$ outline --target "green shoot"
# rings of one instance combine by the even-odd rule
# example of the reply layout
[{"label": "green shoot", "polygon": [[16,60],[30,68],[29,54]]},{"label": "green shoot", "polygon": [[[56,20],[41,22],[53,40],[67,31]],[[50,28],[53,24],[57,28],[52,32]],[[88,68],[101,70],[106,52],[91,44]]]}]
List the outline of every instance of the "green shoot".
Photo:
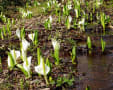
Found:
[{"label": "green shoot", "polygon": [[104,32],[105,32],[106,23],[107,25],[110,21],[110,17],[105,15],[105,14],[101,12],[100,14],[100,18],[101,24],[103,28]]},{"label": "green shoot", "polygon": [[70,29],[71,25],[72,17],[70,16],[68,16],[66,20],[66,24],[65,22],[67,29]]},{"label": "green shoot", "polygon": [[95,5],[96,3],[96,8],[98,9],[103,2],[103,0],[96,0]]},{"label": "green shoot", "polygon": [[64,5],[63,10],[63,14],[64,16],[68,16],[69,14],[69,12],[68,5]]},{"label": "green shoot", "polygon": [[3,33],[1,28],[0,31],[0,39],[4,40],[2,39],[4,39]]},{"label": "green shoot", "polygon": [[103,28],[104,32],[105,30],[105,20],[106,18],[104,13],[102,13],[100,14],[101,18],[101,24]]},{"label": "green shoot", "polygon": [[50,67],[51,70],[52,66],[52,65],[49,60],[47,56],[46,60],[46,64],[49,68]]},{"label": "green shoot", "polygon": [[33,2],[34,6],[35,7],[36,7],[40,4],[36,1],[38,0],[34,0],[34,4]]},{"label": "green shoot", "polygon": [[8,66],[11,71],[14,67],[15,65],[15,64],[14,60],[10,52],[8,52]]},{"label": "green shoot", "polygon": [[29,75],[22,65],[20,64],[15,65],[19,68],[20,68],[20,69],[24,74],[26,77],[29,77]]},{"label": "green shoot", "polygon": [[3,26],[3,31],[5,37],[6,35],[6,30],[5,26]]},{"label": "green shoot", "polygon": [[1,11],[0,18],[4,24],[5,23],[7,22],[7,19],[5,15],[4,16],[2,12]]},{"label": "green shoot", "polygon": [[34,42],[33,40],[34,45],[37,45],[38,43],[38,31],[35,31],[34,34],[35,34],[34,37]]},{"label": "green shoot", "polygon": [[37,60],[38,58],[37,62],[38,60],[38,66],[40,64],[40,60],[41,54],[40,48],[37,48]]},{"label": "green shoot", "polygon": [[7,24],[7,30],[10,36],[11,36],[10,24]]},{"label": "green shoot", "polygon": [[60,24],[61,20],[61,12],[59,12],[58,15],[58,21]]},{"label": "green shoot", "polygon": [[21,30],[20,34],[21,40],[24,39],[25,35],[25,31],[24,26]]},{"label": "green shoot", "polygon": [[70,85],[68,86],[72,86],[74,81],[75,81],[73,76],[70,80],[70,77],[69,76],[67,77],[58,77],[57,81],[55,82],[57,83],[56,86],[57,87],[59,87],[65,84]]},{"label": "green shoot", "polygon": [[46,20],[44,24],[45,28],[45,29],[49,29],[50,30],[52,26],[51,23],[52,25],[52,17],[51,16],[47,19]]},{"label": "green shoot", "polygon": [[80,15],[80,2],[77,0],[73,0],[74,4],[74,10],[76,14],[76,18],[78,18]]},{"label": "green shoot", "polygon": [[91,90],[89,86],[88,86],[84,89],[87,90]]},{"label": "green shoot", "polygon": [[23,67],[21,64],[17,64],[17,67],[21,69],[20,70],[24,73],[27,78],[29,78],[30,77],[32,72],[31,72],[30,68],[31,64],[31,61],[32,57],[30,56],[28,57],[27,57],[26,61],[23,62]]}]

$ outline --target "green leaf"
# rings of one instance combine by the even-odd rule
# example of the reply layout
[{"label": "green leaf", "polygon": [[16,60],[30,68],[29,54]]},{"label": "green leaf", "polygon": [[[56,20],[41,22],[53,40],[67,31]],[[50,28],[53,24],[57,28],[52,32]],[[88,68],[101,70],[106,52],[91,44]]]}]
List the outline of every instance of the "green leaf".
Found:
[{"label": "green leaf", "polygon": [[10,61],[9,60],[10,64],[9,68],[12,69],[13,69],[15,65],[14,60],[10,52],[8,52],[8,56]]},{"label": "green leaf", "polygon": [[24,69],[22,65],[18,64],[17,63],[17,67],[21,69],[21,70],[24,74],[27,78],[29,76],[27,71]]}]

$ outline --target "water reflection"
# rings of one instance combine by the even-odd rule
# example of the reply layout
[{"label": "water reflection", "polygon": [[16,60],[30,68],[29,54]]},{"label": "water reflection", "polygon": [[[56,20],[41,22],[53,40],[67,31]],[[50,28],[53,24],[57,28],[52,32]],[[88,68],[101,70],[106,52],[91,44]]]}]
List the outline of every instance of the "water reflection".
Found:
[{"label": "water reflection", "polygon": [[85,90],[85,87],[90,86],[91,90],[113,90],[113,73],[109,73],[112,71],[109,71],[109,68],[113,68],[113,65],[110,65],[113,63],[113,59],[112,56],[100,56],[102,57],[97,56],[93,57],[95,56],[91,57],[93,56],[81,56],[79,57],[78,58],[78,70],[80,74],[79,78],[82,80],[79,81],[79,85],[77,86],[77,90]]}]

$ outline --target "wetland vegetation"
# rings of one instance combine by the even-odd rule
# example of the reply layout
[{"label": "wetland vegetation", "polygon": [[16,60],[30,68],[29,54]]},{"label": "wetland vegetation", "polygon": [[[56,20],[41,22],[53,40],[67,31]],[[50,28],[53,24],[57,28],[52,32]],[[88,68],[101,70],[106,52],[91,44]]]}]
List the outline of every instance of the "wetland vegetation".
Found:
[{"label": "wetland vegetation", "polygon": [[0,0],[0,90],[113,90],[113,30],[113,0],[11,0],[13,1],[7,0]]}]

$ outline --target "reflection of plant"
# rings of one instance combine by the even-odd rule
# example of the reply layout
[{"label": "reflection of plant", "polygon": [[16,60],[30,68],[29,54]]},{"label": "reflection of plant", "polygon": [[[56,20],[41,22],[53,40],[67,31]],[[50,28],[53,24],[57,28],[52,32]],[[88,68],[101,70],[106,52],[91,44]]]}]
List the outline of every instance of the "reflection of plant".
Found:
[{"label": "reflection of plant", "polygon": [[66,85],[72,86],[74,81],[74,79],[72,76],[71,80],[69,77],[58,77],[56,84],[56,87],[60,87],[60,86],[64,85],[68,84]]},{"label": "reflection of plant", "polygon": [[101,37],[101,42],[102,52],[104,52],[106,44],[105,40],[104,42],[102,38]]},{"label": "reflection of plant", "polygon": [[73,46],[71,55],[72,63],[75,64],[77,63],[75,61],[76,57],[76,46]]},{"label": "reflection of plant", "polygon": [[91,44],[91,40],[89,36],[87,38],[87,43],[89,51],[89,54],[91,54],[92,45]]}]

